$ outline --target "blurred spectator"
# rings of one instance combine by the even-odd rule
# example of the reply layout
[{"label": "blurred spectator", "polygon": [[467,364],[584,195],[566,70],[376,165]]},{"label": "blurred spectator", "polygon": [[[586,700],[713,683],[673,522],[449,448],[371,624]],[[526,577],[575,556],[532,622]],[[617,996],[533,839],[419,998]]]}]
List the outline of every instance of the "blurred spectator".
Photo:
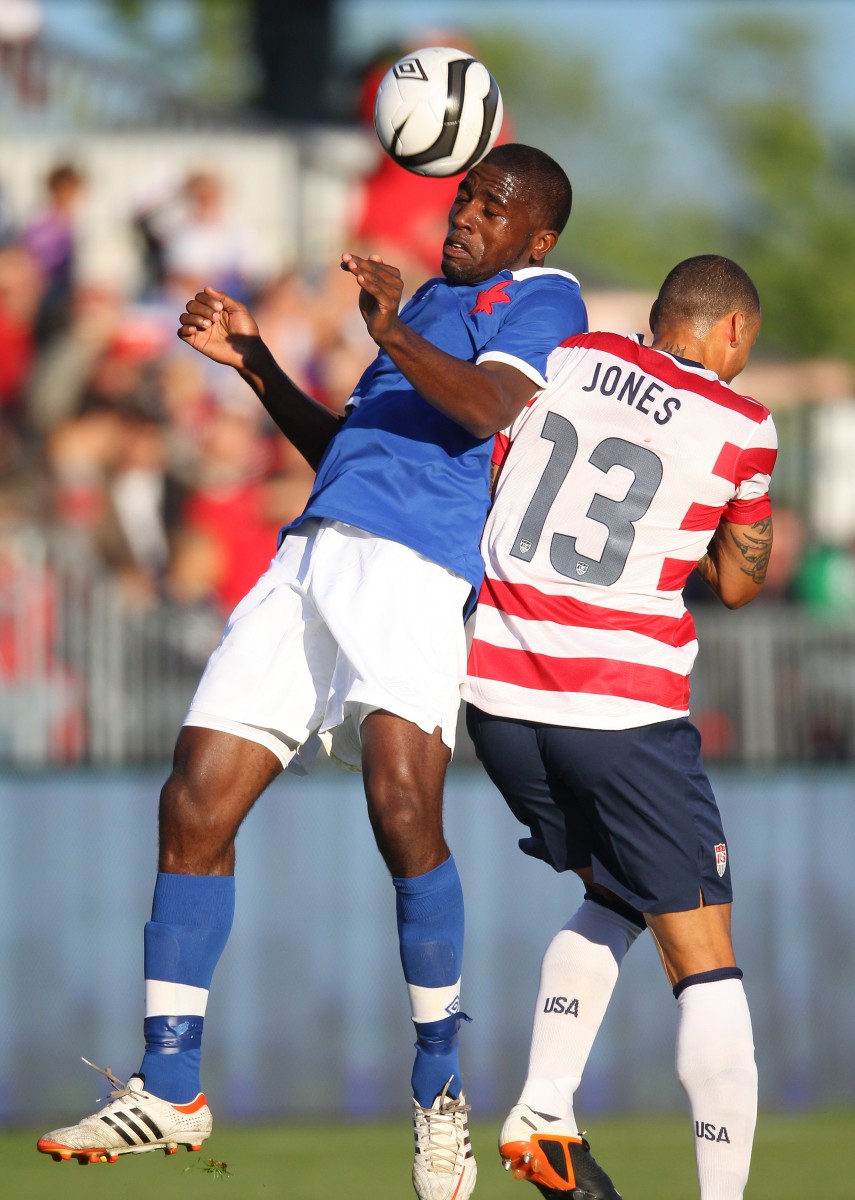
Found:
[{"label": "blurred spectator", "polygon": [[[318,352],[321,326],[324,320],[324,309],[328,307],[328,297],[321,295],[304,273],[294,271],[272,281],[263,289],[256,303],[257,318],[264,331],[265,340],[282,368],[302,387],[310,388],[313,373],[313,364]],[[344,274],[337,270],[339,276]]]},{"label": "blurred spectator", "polygon": [[840,616],[851,616],[855,611],[855,558],[851,549],[821,542],[810,546],[800,564],[795,582],[795,595],[806,607],[821,617],[832,618]]},{"label": "blurred spectator", "polygon": [[227,613],[248,590],[274,555],[278,529],[303,509],[311,484],[311,472],[297,455],[287,475],[270,478],[271,447],[261,433],[259,416],[251,410],[221,407],[211,415],[202,434],[203,450],[197,483],[188,496],[183,512],[183,533],[176,546],[170,571],[170,589],[173,596],[190,603],[204,598],[211,599]]},{"label": "blurred spectator", "polygon": [[44,290],[35,328],[37,342],[42,345],[68,324],[76,255],[76,215],[85,190],[85,177],[74,164],[66,162],[53,166],[45,180],[45,207],[22,229],[21,240],[44,274]]},{"label": "blurred spectator", "polygon": [[25,102],[38,103],[44,100],[44,84],[39,72],[34,69],[34,54],[44,23],[44,10],[41,0],[1,0],[0,5],[0,69],[15,88],[20,98]]},{"label": "blurred spectator", "polygon": [[75,287],[70,306],[70,317],[67,327],[45,347],[41,347],[36,361],[28,390],[27,412],[30,425],[40,434],[45,435],[61,421],[79,411],[82,402],[81,398],[96,363],[106,352],[111,340],[130,315],[126,301],[120,292],[107,285],[87,285]]},{"label": "blurred spectator", "polygon": [[28,558],[25,541],[4,526],[0,526],[0,758],[29,758],[34,761],[71,762],[80,758],[85,742],[85,725],[83,717],[83,686],[62,661],[57,651],[59,621],[56,580],[51,566]]},{"label": "blurred spectator", "polygon": [[4,246],[14,239],[15,232],[13,220],[9,208],[8,201],[5,189],[0,184],[0,246]]},{"label": "blurred spectator", "polygon": [[66,399],[68,413],[52,425],[46,444],[47,460],[54,484],[54,525],[61,535],[58,541],[71,566],[95,575],[113,571],[133,601],[147,603],[157,597],[168,561],[171,530],[179,516],[182,485],[170,469],[170,446],[164,405],[160,361],[166,344],[164,327],[145,310],[124,309],[119,322],[101,327],[97,348]]},{"label": "blurred spectator", "polygon": [[190,173],[179,187],[141,208],[136,215],[135,224],[143,240],[149,291],[166,296],[174,303],[180,303],[208,283],[243,300],[250,298],[264,274],[260,254],[251,233],[229,209],[226,183],[219,174],[210,170],[198,170]]},{"label": "blurred spectator", "polygon": [[169,471],[166,429],[162,421],[144,408],[130,405],[94,408],[61,424],[49,439],[48,456],[54,479],[53,522],[59,554],[70,571],[95,578],[108,572],[118,578],[130,603],[146,605],[157,599],[168,563],[172,534],[181,512],[183,488]]},{"label": "blurred spectator", "polygon": [[794,602],[797,598],[797,579],[808,536],[805,522],[799,513],[783,506],[775,506],[773,513],[773,547],[768,566],[763,595],[764,604],[776,603],[785,604]]},{"label": "blurred spectator", "polygon": [[159,362],[160,404],[164,415],[170,470],[175,479],[186,488],[192,487],[198,473],[200,460],[203,454],[202,433],[215,406],[216,398],[209,384],[204,362],[199,356],[189,355],[176,343],[174,350],[163,355]]},{"label": "blurred spectator", "polygon": [[25,422],[23,402],[36,352],[35,325],[43,294],[42,278],[31,256],[20,246],[8,245],[0,249],[0,343],[2,350],[0,357],[0,422],[9,434],[19,434]]}]

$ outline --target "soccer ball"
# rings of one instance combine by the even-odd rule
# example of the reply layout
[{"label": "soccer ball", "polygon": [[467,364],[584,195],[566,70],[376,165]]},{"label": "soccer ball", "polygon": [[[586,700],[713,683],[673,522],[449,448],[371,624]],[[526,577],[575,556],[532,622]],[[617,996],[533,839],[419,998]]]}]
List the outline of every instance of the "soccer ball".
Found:
[{"label": "soccer ball", "polygon": [[392,66],[380,82],[375,102],[374,125],[381,145],[398,164],[416,174],[442,177],[464,172],[486,155],[497,139],[503,119],[503,103],[497,84],[481,62],[465,52],[445,47],[429,47],[406,55]]}]

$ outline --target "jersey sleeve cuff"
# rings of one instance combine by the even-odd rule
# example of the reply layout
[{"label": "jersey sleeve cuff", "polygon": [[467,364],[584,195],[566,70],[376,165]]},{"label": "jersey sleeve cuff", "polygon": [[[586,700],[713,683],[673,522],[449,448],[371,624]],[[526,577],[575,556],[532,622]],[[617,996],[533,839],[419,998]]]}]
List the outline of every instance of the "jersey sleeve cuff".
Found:
[{"label": "jersey sleeve cuff", "polygon": [[513,367],[532,380],[538,388],[544,388],[548,385],[545,377],[534,367],[524,360],[502,351],[492,350],[479,355],[476,360],[476,365],[489,361],[501,362]]}]

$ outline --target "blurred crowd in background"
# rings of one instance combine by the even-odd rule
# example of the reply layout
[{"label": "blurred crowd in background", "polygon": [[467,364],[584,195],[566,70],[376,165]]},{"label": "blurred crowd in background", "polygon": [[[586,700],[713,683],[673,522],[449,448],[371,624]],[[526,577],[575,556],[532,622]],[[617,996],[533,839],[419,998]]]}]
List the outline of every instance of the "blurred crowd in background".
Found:
[{"label": "blurred crowd in background", "polygon": [[[271,423],[259,402],[234,372],[209,362],[177,340],[178,315],[195,292],[210,284],[247,303],[277,361],[301,387],[338,413],[376,351],[357,309],[357,288],[335,258],[323,267],[306,263],[282,273],[272,271],[263,243],[235,207],[232,180],[220,167],[196,167],[127,214],[137,262],[128,275],[135,281],[81,278],[77,271],[77,235],[90,198],[91,180],[75,161],[61,161],[48,169],[37,206],[15,222],[2,210],[3,180],[0,189],[0,521],[32,520],[49,531],[53,560],[92,577],[107,571],[119,580],[130,604],[145,605],[166,597],[177,604],[212,604],[225,614],[267,565],[280,527],[301,511],[312,481],[308,466]],[[399,266],[410,290],[438,270],[447,212],[458,181],[418,178],[378,155],[365,177],[354,181],[342,248],[378,252]],[[361,119],[370,127],[375,89],[387,63],[383,60],[367,71],[358,101]]]},{"label": "blurred crowd in background", "polygon": [[[310,469],[271,423],[258,401],[235,373],[206,361],[177,340],[178,315],[195,292],[210,283],[249,304],[278,362],[301,386],[338,413],[375,350],[358,315],[354,282],[333,262],[270,276],[262,247],[230,203],[229,180],[213,170],[192,170],[174,191],[131,215],[140,284],[133,295],[102,280],[78,280],[75,270],[76,226],[87,199],[89,180],[74,162],[61,162],[47,173],[40,205],[21,222],[2,221],[0,248],[0,521],[31,520],[48,530],[56,560],[90,576],[109,571],[119,579],[130,603],[144,605],[163,597],[180,604],[210,603],[226,613],[270,559],[278,529],[301,511],[311,483]],[[453,181],[419,179],[386,160],[353,191],[353,223],[341,248],[370,249],[397,263],[413,285],[436,271]],[[776,517],[776,544],[767,599],[844,608],[855,593],[855,561],[847,550],[836,553],[809,547],[802,516],[784,507]],[[690,585],[690,596],[701,603],[708,596],[702,586]]]},{"label": "blurred crowd in background", "polygon": [[[205,613],[205,631],[193,645],[187,678],[195,678],[228,612],[264,570],[275,550],[278,530],[301,511],[311,485],[311,472],[237,374],[192,351],[176,338],[179,315],[195,292],[210,284],[248,303],[275,358],[304,389],[338,413],[376,350],[364,328],[353,278],[340,270],[336,252],[278,266],[260,231],[236,201],[238,178],[226,162],[197,157],[141,193],[129,178],[124,207],[107,215],[124,228],[134,261],[119,271],[80,271],[81,231],[105,200],[82,157],[58,156],[45,170],[28,211],[7,202],[7,181],[0,172],[0,689],[10,704],[17,691],[19,715],[0,713],[0,753],[20,742],[22,758],[45,756],[44,746],[29,749],[28,699],[51,713],[46,745],[52,758],[78,759],[95,721],[80,712],[110,687],[92,684],[92,628],[72,653],[69,632],[81,607],[67,581],[110,581],[125,612],[156,616],[159,652],[189,645],[186,632],[169,639],[184,613]],[[776,474],[775,545],[762,605],[767,609],[845,618],[855,610],[855,556],[846,531],[853,523],[845,495],[855,436],[855,403],[828,406],[824,446],[783,401],[779,419],[775,379],[759,398],[773,409],[782,437],[782,461]],[[341,250],[376,252],[400,267],[409,291],[436,272],[456,181],[412,176],[381,154],[370,132],[374,93],[383,73],[403,47],[389,46],[363,69],[354,98],[354,122],[365,134],[364,170],[352,172],[340,222]],[[855,677],[848,669],[831,697],[834,738],[804,734],[808,757],[846,757],[855,752],[843,714],[855,705]],[[595,327],[643,332],[651,296],[636,296],[630,317],[581,278]],[[720,753],[731,752],[739,701],[715,700],[713,716],[728,712]],[[819,541],[811,528],[811,510],[825,513],[827,531],[845,508],[840,534]],[[695,576],[686,587],[690,606],[705,606],[715,599]],[[161,740],[127,755],[163,754],[176,719],[170,709]],[[151,710],[161,708],[167,670],[149,688]],[[179,720],[190,685],[184,677],[177,683],[174,710]],[[834,496],[826,501],[814,490],[834,476]],[[37,563],[30,542],[14,535],[37,530]],[[128,625],[113,638],[128,655]],[[754,390],[753,365],[736,387]],[[837,395],[842,398],[853,374],[847,365]],[[819,701],[813,696],[795,707],[815,713]],[[30,88],[29,74],[8,76]],[[501,140],[515,136],[508,117]],[[135,685],[128,667],[124,694]]]},{"label": "blurred crowd in background", "polygon": [[87,179],[73,163],[61,163],[48,173],[43,206],[18,228],[5,227],[0,252],[0,456],[3,518],[30,518],[49,528],[58,556],[82,572],[115,572],[133,603],[145,604],[163,594],[183,603],[210,601],[227,611],[270,559],[278,528],[301,510],[311,480],[307,466],[272,426],[252,393],[233,372],[209,363],[177,341],[178,316],[194,293],[208,283],[250,303],[274,354],[289,374],[330,407],[341,411],[350,387],[372,354],[355,307],[354,285],[333,267],[317,279],[295,272],[283,278],[269,278],[251,232],[227,209],[225,181],[211,173],[192,173],[160,208],[136,214],[135,229],[144,286],[131,297],[100,283],[77,283],[75,276],[75,218],[87,199]]}]

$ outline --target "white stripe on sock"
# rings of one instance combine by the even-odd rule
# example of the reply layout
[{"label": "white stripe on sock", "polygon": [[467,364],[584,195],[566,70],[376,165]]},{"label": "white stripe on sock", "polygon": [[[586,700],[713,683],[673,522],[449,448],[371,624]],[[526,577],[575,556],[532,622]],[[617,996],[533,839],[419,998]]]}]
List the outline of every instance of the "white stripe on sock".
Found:
[{"label": "white stripe on sock", "polygon": [[191,1015],[204,1017],[208,998],[208,989],[166,981],[146,979],[145,984],[145,1017],[158,1016]]},{"label": "white stripe on sock", "polygon": [[430,1022],[442,1019],[460,1011],[460,997],[461,979],[449,986],[433,988],[423,987],[408,983],[407,987],[410,999],[412,1018],[415,1022]]}]

